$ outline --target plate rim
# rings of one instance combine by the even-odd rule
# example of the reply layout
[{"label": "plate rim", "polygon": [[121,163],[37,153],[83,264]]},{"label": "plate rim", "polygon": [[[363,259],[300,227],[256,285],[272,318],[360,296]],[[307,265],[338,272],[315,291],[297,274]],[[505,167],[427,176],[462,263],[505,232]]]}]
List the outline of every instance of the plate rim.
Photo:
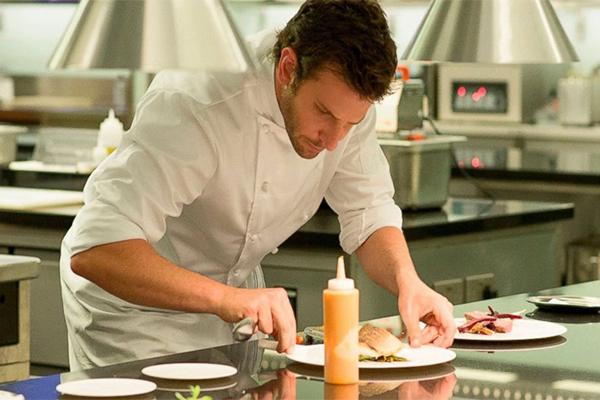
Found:
[{"label": "plate rim", "polygon": [[[519,337],[510,337],[495,335],[490,336],[486,335],[482,335],[472,334],[468,337],[462,336],[467,334],[456,331],[454,339],[457,340],[471,341],[490,342],[499,342],[531,340],[545,339],[563,335],[568,331],[567,327],[561,324],[547,321],[542,321],[533,319],[523,318],[515,321],[524,321],[528,323],[540,324],[553,326],[557,328],[557,332],[552,334],[532,337],[531,336]],[[458,327],[459,323],[458,320],[462,320],[466,323],[466,318],[462,317],[455,317],[455,321]],[[462,335],[459,338],[458,335]]]},{"label": "plate rim", "polygon": [[[127,378],[111,377],[109,378],[90,378],[65,382],[62,382],[55,387],[55,389],[62,394],[75,396],[88,397],[108,398],[132,396],[150,393],[157,389],[156,383],[148,380],[133,378]],[[75,392],[69,391],[69,387],[77,384],[81,385],[81,382],[88,382],[91,381],[97,382],[104,381],[120,381],[122,382],[127,381],[148,385],[148,387],[144,389],[140,389],[134,393],[122,394],[114,395],[116,394],[83,394],[79,391]],[[65,386],[68,390],[65,391]]]},{"label": "plate rim", "polygon": [[[232,388],[236,386],[237,386],[238,382],[236,381],[232,381],[231,383],[226,385],[214,387],[208,387],[208,388],[201,386],[201,393],[206,392],[223,390]],[[156,390],[161,391],[169,392],[173,392],[185,390],[185,389],[178,388],[180,389],[171,388],[167,388],[158,386]]]},{"label": "plate rim", "polygon": [[[156,378],[171,380],[205,380],[218,379],[225,378],[233,376],[238,373],[237,368],[229,365],[216,363],[164,363],[160,364],[157,364],[144,367],[141,371],[143,374],[149,377]],[[154,368],[158,368],[168,366],[175,366],[175,365],[179,366],[184,365],[193,365],[197,366],[199,365],[212,366],[212,367],[216,366],[223,367],[230,370],[225,374],[215,375],[208,377],[168,377],[165,375],[158,375],[147,372]]]},{"label": "plate rim", "polygon": [[[449,357],[446,360],[433,363],[414,365],[408,365],[405,361],[400,361],[388,363],[379,363],[379,364],[367,362],[359,362],[359,369],[385,369],[408,368],[418,368],[443,364],[454,360],[457,356],[453,350],[430,345],[425,345],[413,350],[418,350],[423,348],[434,349],[447,353]],[[325,364],[302,361],[298,359],[292,358],[295,355],[285,355],[292,361],[315,366],[321,367]],[[324,344],[316,344],[314,345],[309,345],[303,346],[313,348],[320,347],[324,348]],[[410,348],[407,344],[406,347]]]},{"label": "plate rim", "polygon": [[[525,299],[527,302],[544,307],[553,308],[568,308],[591,309],[596,309],[600,310],[600,298],[587,296],[565,295],[537,295],[535,296],[530,296]],[[565,298],[569,298],[569,297],[573,298],[586,299],[595,299],[599,301],[594,304],[582,305],[584,304],[554,304],[537,300],[540,299]]]}]

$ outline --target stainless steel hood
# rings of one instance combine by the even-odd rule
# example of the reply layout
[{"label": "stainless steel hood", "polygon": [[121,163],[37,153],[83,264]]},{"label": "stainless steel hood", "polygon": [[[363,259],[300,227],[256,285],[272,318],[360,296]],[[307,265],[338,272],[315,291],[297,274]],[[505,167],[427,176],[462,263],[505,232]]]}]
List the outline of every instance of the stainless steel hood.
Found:
[{"label": "stainless steel hood", "polygon": [[165,69],[199,69],[241,71],[256,69],[256,61],[248,50],[222,0],[82,0],[78,7],[72,20],[49,63],[49,69],[102,69],[119,68],[155,72]]},{"label": "stainless steel hood", "polygon": [[402,60],[411,61],[484,63],[509,64],[542,64],[565,63],[579,60],[555,13],[549,0],[433,0],[421,24],[403,56]]}]

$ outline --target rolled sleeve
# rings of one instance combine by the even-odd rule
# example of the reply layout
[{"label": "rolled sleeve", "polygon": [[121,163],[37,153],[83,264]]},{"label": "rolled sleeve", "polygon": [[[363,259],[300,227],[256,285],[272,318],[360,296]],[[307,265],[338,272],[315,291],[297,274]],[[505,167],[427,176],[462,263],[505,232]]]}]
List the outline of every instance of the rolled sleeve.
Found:
[{"label": "rolled sleeve", "polygon": [[153,244],[163,237],[166,231],[166,218],[180,216],[184,205],[189,204],[202,195],[203,190],[214,174],[217,167],[216,146],[212,136],[204,129],[191,100],[181,93],[161,90],[148,94],[140,104],[137,115],[130,131],[124,135],[123,142],[116,152],[103,162],[91,176],[84,190],[84,206],[77,216],[73,225],[74,231],[70,245],[71,253],[75,254],[98,245],[131,239],[144,239]]},{"label": "rolled sleeve", "polygon": [[346,253],[352,253],[366,241],[370,235],[381,228],[391,226],[402,230],[402,214],[400,208],[393,201],[394,189],[387,161],[378,143],[374,128],[375,124],[375,111],[373,106],[364,121],[352,132],[343,156],[326,193],[326,200],[331,207],[338,215],[341,229],[340,238],[340,244]]}]

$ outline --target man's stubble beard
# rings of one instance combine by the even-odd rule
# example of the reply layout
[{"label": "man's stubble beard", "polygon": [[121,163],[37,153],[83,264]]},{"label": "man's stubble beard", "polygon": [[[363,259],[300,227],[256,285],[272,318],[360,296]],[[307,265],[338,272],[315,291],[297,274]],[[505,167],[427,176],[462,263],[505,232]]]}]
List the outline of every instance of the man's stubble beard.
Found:
[{"label": "man's stubble beard", "polygon": [[305,159],[311,159],[317,156],[319,153],[311,154],[307,153],[303,145],[302,147],[301,138],[298,134],[298,118],[294,104],[295,95],[291,86],[286,86],[281,93],[281,104],[280,104],[286,130],[288,134],[291,143],[294,149],[299,156]]}]

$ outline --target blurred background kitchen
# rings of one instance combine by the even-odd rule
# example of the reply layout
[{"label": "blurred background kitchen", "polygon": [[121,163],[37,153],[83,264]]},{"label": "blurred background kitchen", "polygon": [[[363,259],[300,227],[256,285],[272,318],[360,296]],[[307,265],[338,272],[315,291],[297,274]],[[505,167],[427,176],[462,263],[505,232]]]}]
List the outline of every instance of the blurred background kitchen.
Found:
[{"label": "blurred background kitchen", "polygon": [[[531,291],[600,278],[600,33],[600,0],[552,0],[552,4],[580,59],[579,63],[547,65],[401,65],[397,77],[407,79],[401,92],[379,105],[379,139],[389,159],[397,190],[396,201],[405,209],[405,230],[418,270],[426,282],[458,304],[496,296]],[[77,7],[77,0],[0,1],[0,253],[41,258],[40,277],[31,281],[31,361],[39,374],[67,368],[66,330],[63,319],[58,266],[60,242],[82,202],[81,190],[93,167],[99,127],[112,109],[126,130],[132,122],[136,104],[152,80],[152,74],[130,70],[48,71],[47,64]],[[268,285],[286,287],[298,318],[299,328],[319,322],[321,285],[332,272],[341,249],[337,243],[338,222],[327,206],[284,246],[263,262]],[[242,35],[285,24],[298,10],[300,0],[227,0],[227,4]],[[401,56],[414,35],[430,3],[425,0],[382,0]],[[379,303],[361,304],[361,320],[394,314],[396,306],[385,294],[378,294]],[[349,266],[364,293],[378,293],[351,257]]]}]

